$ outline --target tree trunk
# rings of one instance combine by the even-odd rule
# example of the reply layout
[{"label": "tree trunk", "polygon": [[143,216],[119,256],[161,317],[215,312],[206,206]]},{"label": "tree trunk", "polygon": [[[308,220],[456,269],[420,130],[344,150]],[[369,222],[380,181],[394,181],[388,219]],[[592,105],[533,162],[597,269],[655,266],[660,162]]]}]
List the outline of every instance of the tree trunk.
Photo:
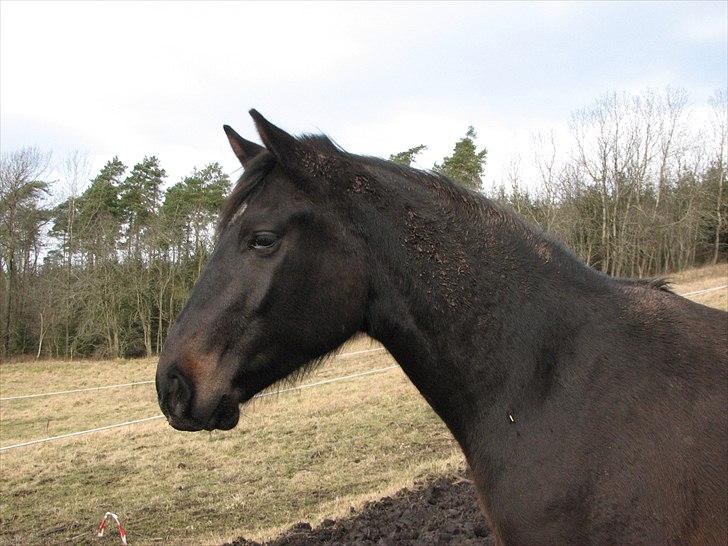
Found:
[{"label": "tree trunk", "polygon": [[36,360],[38,360],[39,359],[41,354],[44,335],[44,334],[43,312],[39,314],[40,318],[40,330],[39,335],[38,350],[36,356]]},{"label": "tree trunk", "polygon": [[3,355],[5,357],[9,356],[11,335],[11,312],[13,300],[12,295],[13,291],[14,269],[14,258],[11,252],[8,261],[8,272],[6,278],[5,309],[4,326]]}]

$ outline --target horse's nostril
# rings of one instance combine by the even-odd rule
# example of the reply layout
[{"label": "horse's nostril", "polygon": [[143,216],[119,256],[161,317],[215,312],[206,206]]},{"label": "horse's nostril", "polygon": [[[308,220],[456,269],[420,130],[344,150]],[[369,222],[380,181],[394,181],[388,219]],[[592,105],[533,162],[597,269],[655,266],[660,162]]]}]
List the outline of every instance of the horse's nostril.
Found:
[{"label": "horse's nostril", "polygon": [[181,416],[185,413],[189,406],[192,398],[192,390],[188,381],[176,369],[172,369],[169,374],[168,387],[168,407],[172,413],[177,416]]}]

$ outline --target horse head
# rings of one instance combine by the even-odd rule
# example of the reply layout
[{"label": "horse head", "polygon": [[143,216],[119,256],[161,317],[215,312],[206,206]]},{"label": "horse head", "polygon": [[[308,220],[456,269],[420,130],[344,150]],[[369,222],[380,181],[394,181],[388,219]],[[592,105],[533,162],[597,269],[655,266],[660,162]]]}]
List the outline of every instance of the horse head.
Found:
[{"label": "horse head", "polygon": [[225,204],[220,218],[216,245],[187,302],[170,331],[161,353],[155,381],[161,409],[172,426],[180,430],[231,429],[238,423],[240,405],[264,389],[329,353],[363,327],[367,296],[366,261],[358,238],[343,216],[346,206],[333,188],[333,174],[344,156],[329,140],[321,137],[295,138],[251,110],[263,147],[244,139],[228,126],[224,127],[232,148],[246,170]]}]

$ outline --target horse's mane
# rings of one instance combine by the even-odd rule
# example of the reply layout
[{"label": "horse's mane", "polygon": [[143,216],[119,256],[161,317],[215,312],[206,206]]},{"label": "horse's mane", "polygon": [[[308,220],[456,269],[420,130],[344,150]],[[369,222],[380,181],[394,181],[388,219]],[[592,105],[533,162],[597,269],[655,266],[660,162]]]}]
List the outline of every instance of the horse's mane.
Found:
[{"label": "horse's mane", "polygon": [[627,285],[638,286],[665,292],[672,293],[671,283],[668,279],[661,277],[656,278],[614,278],[614,280]]},{"label": "horse's mane", "polygon": [[[463,207],[479,215],[484,214],[517,228],[523,229],[526,234],[540,239],[574,260],[581,262],[574,252],[555,236],[533,223],[525,220],[510,208],[493,201],[482,194],[456,183],[444,174],[433,170],[422,170],[373,156],[359,155],[348,152],[326,135],[318,134],[305,134],[296,139],[308,153],[325,157],[334,156],[344,165],[342,174],[353,176],[361,171],[385,173],[392,177],[403,178],[434,189],[436,193],[459,207]],[[276,159],[270,152],[264,151],[250,162],[223,205],[219,218],[217,230],[219,234],[230,221],[239,208],[276,164]],[[604,276],[621,284],[643,287],[660,291],[671,292],[669,281],[663,278],[653,278],[639,279],[608,277]]]}]

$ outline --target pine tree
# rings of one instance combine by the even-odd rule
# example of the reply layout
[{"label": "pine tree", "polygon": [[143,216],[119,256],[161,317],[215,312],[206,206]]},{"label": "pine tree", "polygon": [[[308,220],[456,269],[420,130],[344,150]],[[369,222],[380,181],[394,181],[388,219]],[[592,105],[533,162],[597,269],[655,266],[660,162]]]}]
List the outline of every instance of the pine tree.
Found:
[{"label": "pine tree", "polygon": [[487,154],[487,149],[483,148],[479,152],[476,148],[475,141],[477,134],[471,125],[467,131],[465,136],[457,142],[452,155],[444,158],[441,165],[436,164],[432,169],[447,176],[456,182],[466,187],[477,191],[481,191],[483,185],[482,180]]},{"label": "pine tree", "polygon": [[105,257],[114,253],[121,225],[121,210],[119,202],[119,184],[127,167],[115,156],[101,170],[77,201],[79,224],[79,236],[83,250],[93,262],[99,257]]},{"label": "pine tree", "polygon": [[199,170],[195,168],[191,174],[167,190],[162,208],[162,212],[168,233],[172,240],[183,247],[184,255],[194,254],[198,256],[203,252],[220,208],[230,188],[230,181],[218,163],[212,163]]},{"label": "pine tree", "polygon": [[158,158],[154,156],[148,156],[134,166],[129,174],[121,183],[119,187],[119,205],[123,220],[126,224],[127,247],[130,253],[138,258],[140,253],[142,232],[150,226],[158,210],[161,194],[161,186],[166,174],[165,170],[160,167]]},{"label": "pine tree", "polygon": [[426,145],[421,144],[402,152],[396,154],[390,155],[389,160],[404,166],[410,166],[417,156],[422,152],[427,149]]}]

